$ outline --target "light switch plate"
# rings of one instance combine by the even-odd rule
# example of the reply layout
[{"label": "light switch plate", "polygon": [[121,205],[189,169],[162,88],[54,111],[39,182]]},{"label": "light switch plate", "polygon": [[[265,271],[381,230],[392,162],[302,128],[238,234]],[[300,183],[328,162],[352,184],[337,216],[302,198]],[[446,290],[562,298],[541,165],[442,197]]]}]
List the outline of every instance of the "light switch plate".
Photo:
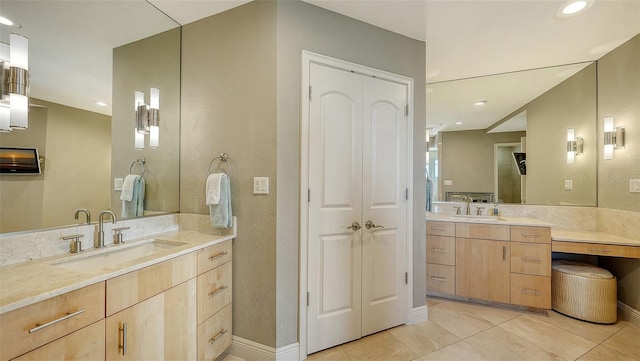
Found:
[{"label": "light switch plate", "polygon": [[640,179],[630,179],[629,184],[629,192],[631,192],[640,193]]},{"label": "light switch plate", "polygon": [[254,181],[253,183],[254,187],[253,192],[255,194],[269,194],[269,178],[267,177],[254,177]]},{"label": "light switch plate", "polygon": [[115,178],[114,181],[114,190],[117,191],[122,191],[123,185],[123,178]]},{"label": "light switch plate", "polygon": [[572,180],[565,180],[564,182],[564,186],[565,190],[571,190],[572,188]]},{"label": "light switch plate", "polygon": [[453,184],[452,180],[444,180],[444,185],[448,185],[449,186]]}]

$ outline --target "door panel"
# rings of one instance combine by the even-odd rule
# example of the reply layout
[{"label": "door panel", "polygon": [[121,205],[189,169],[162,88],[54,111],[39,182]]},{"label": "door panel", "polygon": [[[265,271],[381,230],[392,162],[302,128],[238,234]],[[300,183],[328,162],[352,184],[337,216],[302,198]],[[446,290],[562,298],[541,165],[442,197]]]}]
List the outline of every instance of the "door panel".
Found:
[{"label": "door panel", "polygon": [[[334,235],[321,237],[321,250],[322,260],[320,278],[322,302],[319,307],[319,317],[329,317],[337,313],[349,312],[353,310],[352,294],[351,291],[353,287],[351,280],[353,279],[352,258],[353,238],[349,235]],[[335,282],[339,279],[344,279],[344,282]]]}]

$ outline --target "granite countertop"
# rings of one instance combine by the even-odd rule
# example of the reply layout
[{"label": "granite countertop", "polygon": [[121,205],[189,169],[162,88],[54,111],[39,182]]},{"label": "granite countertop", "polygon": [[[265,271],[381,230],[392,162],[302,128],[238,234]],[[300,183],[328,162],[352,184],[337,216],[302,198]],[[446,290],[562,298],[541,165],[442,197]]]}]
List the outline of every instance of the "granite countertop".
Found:
[{"label": "granite countertop", "polygon": [[640,240],[631,239],[614,235],[609,233],[590,231],[560,230],[553,229],[551,235],[552,241],[558,241],[584,243],[593,243],[624,246],[633,246],[640,247]]},{"label": "granite countertop", "polygon": [[461,215],[446,213],[438,213],[426,212],[426,220],[431,221],[453,222],[462,223],[475,223],[499,225],[522,226],[549,227],[553,226],[553,224],[535,219],[526,217],[491,216]]},{"label": "granite countertop", "polygon": [[[44,258],[17,264],[0,267],[0,315],[8,312],[26,306],[130,272],[173,258],[219,243],[232,239],[236,235],[219,235],[207,234],[195,231],[174,231],[166,233],[152,235],[139,239],[129,240],[123,245],[115,245],[111,244],[102,249],[91,249],[75,255],[68,254]],[[121,263],[116,266],[101,268],[84,272],[75,271],[55,264],[63,259],[84,258],[121,247],[131,247],[138,242],[143,242],[151,238],[171,242],[183,243],[169,249],[164,249],[143,257]]]}]

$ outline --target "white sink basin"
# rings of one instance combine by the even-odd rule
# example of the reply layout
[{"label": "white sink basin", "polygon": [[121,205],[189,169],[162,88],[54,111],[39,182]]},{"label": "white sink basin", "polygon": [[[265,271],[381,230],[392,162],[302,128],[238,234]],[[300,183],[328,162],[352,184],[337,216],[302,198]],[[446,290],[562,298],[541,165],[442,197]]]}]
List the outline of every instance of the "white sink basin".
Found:
[{"label": "white sink basin", "polygon": [[137,259],[145,257],[158,252],[170,249],[186,244],[187,243],[155,239],[149,239],[131,243],[127,243],[120,245],[112,245],[107,248],[88,252],[84,254],[77,255],[57,260],[50,264],[79,272],[87,272],[115,266]]}]

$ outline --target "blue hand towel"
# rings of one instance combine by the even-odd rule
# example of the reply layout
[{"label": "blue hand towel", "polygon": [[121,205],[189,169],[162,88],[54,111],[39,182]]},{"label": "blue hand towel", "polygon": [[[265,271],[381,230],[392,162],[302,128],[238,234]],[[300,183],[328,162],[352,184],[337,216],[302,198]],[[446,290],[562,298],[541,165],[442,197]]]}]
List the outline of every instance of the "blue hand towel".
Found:
[{"label": "blue hand towel", "polygon": [[220,196],[218,204],[213,204],[209,205],[210,219],[212,225],[218,228],[231,228],[233,224],[231,201],[230,181],[227,174],[221,174],[220,181]]},{"label": "blue hand towel", "polygon": [[143,177],[139,176],[135,178],[133,183],[131,200],[129,201],[125,199],[122,200],[122,207],[121,218],[128,218],[139,217],[143,215],[144,209],[145,182]]}]

